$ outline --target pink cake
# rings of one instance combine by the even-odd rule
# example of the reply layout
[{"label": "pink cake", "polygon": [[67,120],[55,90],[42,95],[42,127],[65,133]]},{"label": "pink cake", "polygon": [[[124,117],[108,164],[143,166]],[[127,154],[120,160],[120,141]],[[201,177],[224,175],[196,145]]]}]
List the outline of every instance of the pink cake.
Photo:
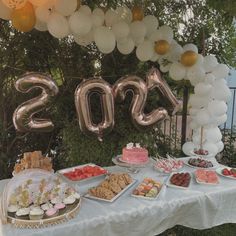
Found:
[{"label": "pink cake", "polygon": [[122,156],[121,160],[124,160],[122,161],[134,164],[142,164],[148,161],[148,151],[144,148],[138,147],[134,147],[130,148],[124,147],[122,151]]}]

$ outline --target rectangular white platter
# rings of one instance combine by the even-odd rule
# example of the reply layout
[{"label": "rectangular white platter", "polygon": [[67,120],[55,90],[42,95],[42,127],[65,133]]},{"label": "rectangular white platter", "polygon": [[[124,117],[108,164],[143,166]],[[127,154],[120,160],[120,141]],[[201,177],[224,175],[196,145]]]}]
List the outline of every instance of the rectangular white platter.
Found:
[{"label": "rectangular white platter", "polygon": [[225,169],[231,170],[230,169],[232,168],[228,167],[221,167],[217,169],[216,168],[216,173],[220,175],[220,176],[224,176],[223,177],[232,179],[236,180],[236,178],[232,176],[227,176],[222,174],[222,170]]},{"label": "rectangular white platter", "polygon": [[179,189],[188,190],[190,187],[191,186],[192,174],[188,172],[190,174],[191,180],[190,178],[190,182],[188,186],[188,187],[179,186],[175,185],[170,182],[171,177],[175,174],[185,173],[187,173],[183,171],[181,172],[173,172],[169,177],[166,184],[167,186]]},{"label": "rectangular white platter", "polygon": [[108,174],[110,173],[107,170],[107,174],[103,174],[80,180],[75,180],[77,181],[71,180],[65,176],[64,177],[64,173],[71,172],[69,171],[74,171],[76,169],[81,168],[87,166],[91,166],[95,167],[96,166],[103,169],[106,169],[104,168],[92,163],[88,163],[88,164],[79,165],[77,166],[64,169],[56,171],[58,172],[56,173],[66,181],[73,184],[79,183],[83,183],[89,181],[98,180],[103,178]]},{"label": "rectangular white platter", "polygon": [[161,188],[156,197],[150,197],[142,196],[131,194],[131,196],[137,198],[147,200],[151,200],[152,201],[157,199],[161,193],[161,192],[163,189],[164,185],[162,183]]},{"label": "rectangular white platter", "polygon": [[125,188],[114,197],[110,200],[100,198],[93,196],[88,193],[84,195],[84,197],[90,199],[100,201],[111,203],[118,199],[121,195],[125,192],[137,182],[137,180],[135,179],[133,179],[133,182],[125,187]]}]

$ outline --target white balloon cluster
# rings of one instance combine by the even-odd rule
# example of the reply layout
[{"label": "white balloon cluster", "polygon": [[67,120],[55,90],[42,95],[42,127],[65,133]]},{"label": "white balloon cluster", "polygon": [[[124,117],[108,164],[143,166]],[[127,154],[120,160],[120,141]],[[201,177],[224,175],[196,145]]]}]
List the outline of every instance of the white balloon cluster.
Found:
[{"label": "white balloon cluster", "polygon": [[203,71],[203,75],[200,79],[198,76],[195,80],[191,77],[190,81],[194,86],[194,94],[190,96],[189,104],[190,106],[190,113],[191,119],[190,126],[193,130],[192,142],[188,142],[183,145],[183,150],[186,155],[190,155],[190,151],[191,151],[195,148],[200,148],[201,132],[201,128],[203,128],[202,138],[203,144],[203,149],[208,150],[208,152],[214,155],[220,152],[224,149],[224,145],[222,141],[221,142],[222,136],[220,129],[219,130],[218,126],[226,122],[227,118],[227,102],[231,95],[230,89],[228,87],[224,78],[229,74],[229,69],[226,65],[222,64],[218,64],[216,57],[211,55],[207,55],[209,56],[204,57],[200,65],[199,70]]},{"label": "white balloon cluster", "polygon": [[[114,50],[116,46],[120,53],[126,55],[136,50],[136,56],[141,61],[157,61],[160,65],[160,70],[165,73],[168,72],[171,78],[178,81],[184,79],[189,80],[194,87],[194,94],[191,95],[189,103],[191,107],[190,111],[191,121],[190,126],[193,130],[193,142],[184,144],[183,151],[189,155],[189,150],[198,147],[200,140],[199,128],[204,127],[204,148],[215,155],[222,150],[224,146],[221,140],[221,134],[218,126],[226,121],[227,117],[226,113],[227,109],[226,103],[229,98],[231,93],[224,79],[230,70],[226,65],[218,64],[217,59],[211,55],[204,57],[198,53],[198,48],[193,44],[188,44],[182,47],[172,38],[174,37],[173,30],[167,25],[160,26],[157,18],[152,15],[143,16],[143,12],[141,12],[142,17],[134,18],[134,12],[125,6],[116,8],[115,10],[110,9],[105,12],[100,7],[92,10],[86,5],[79,6],[79,0],[28,0],[35,7],[36,23],[35,28],[40,31],[44,31],[48,30],[50,34],[57,38],[63,38],[69,35],[73,35],[75,42],[82,46],[87,46],[94,42],[99,50],[103,53],[110,53]],[[28,1],[26,0],[0,0],[0,18],[6,19],[10,19],[11,8],[17,9]]]}]

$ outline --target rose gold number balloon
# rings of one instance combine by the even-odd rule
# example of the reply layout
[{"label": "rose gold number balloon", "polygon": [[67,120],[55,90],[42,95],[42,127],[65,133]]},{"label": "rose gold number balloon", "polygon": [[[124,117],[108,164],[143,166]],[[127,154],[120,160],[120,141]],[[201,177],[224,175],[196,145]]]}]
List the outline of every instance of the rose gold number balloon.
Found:
[{"label": "rose gold number balloon", "polygon": [[165,119],[168,115],[167,111],[163,108],[159,108],[155,110],[148,114],[144,114],[144,109],[146,102],[147,98],[148,90],[146,83],[140,78],[136,76],[130,76],[122,78],[116,82],[113,88],[114,97],[121,101],[125,99],[126,94],[128,91],[132,91],[133,95],[133,97],[130,108],[132,121],[135,126],[140,129],[151,127],[157,123],[160,122]]},{"label": "rose gold number balloon", "polygon": [[[98,139],[102,142],[102,137],[113,129],[114,125],[114,100],[111,86],[107,82],[102,79],[90,79],[82,82],[77,88],[75,92],[75,103],[81,131],[88,135],[94,134],[97,135]],[[90,101],[90,97],[92,93],[98,93],[101,97],[102,116],[102,120],[99,124],[95,124],[92,122],[92,118]]]},{"label": "rose gold number balloon", "polygon": [[16,109],[14,113],[13,118],[14,125],[17,130],[21,132],[49,132],[55,127],[51,121],[52,120],[34,118],[35,114],[45,109],[50,103],[52,98],[56,96],[59,90],[55,82],[49,77],[45,75],[41,74],[34,73],[30,73],[25,75],[18,79],[15,85],[16,89],[22,93],[26,93],[30,92],[33,88],[41,88],[42,92],[39,96],[32,99],[22,104]]},{"label": "rose gold number balloon", "polygon": [[153,68],[148,72],[147,77],[147,84],[148,90],[151,90],[155,88],[158,88],[162,96],[162,99],[165,99],[167,103],[171,104],[170,105],[168,108],[170,114],[173,115],[181,108],[182,104],[182,102],[178,101],[172,92],[168,84],[162,79],[161,74],[156,68]]}]

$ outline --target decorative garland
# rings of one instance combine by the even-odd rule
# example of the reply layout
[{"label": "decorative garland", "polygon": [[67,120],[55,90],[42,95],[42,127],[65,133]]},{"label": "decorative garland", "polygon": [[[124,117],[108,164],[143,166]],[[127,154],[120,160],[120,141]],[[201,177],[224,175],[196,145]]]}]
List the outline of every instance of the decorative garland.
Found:
[{"label": "decorative garland", "polygon": [[160,63],[160,70],[164,73],[169,72],[169,76],[173,79],[179,81],[183,79],[189,80],[194,87],[194,94],[189,97],[190,113],[191,119],[190,126],[193,130],[193,142],[184,143],[183,150],[187,155],[192,149],[200,147],[206,149],[212,154],[216,154],[222,151],[224,147],[220,130],[218,126],[224,123],[228,119],[226,114],[227,108],[226,104],[231,94],[224,78],[228,75],[229,69],[226,65],[218,63],[216,57],[212,55],[204,56],[198,53],[198,48],[193,44],[187,44],[182,47],[173,38],[173,30],[167,25],[159,26],[158,20],[155,16],[151,15],[144,16],[143,8],[135,7],[131,10],[126,7],[118,7],[116,10],[110,9],[105,12],[102,8],[97,8],[92,11],[88,6],[84,5],[80,6],[80,1],[76,0],[0,0],[0,18],[7,20],[11,20],[13,27],[22,32],[28,32],[34,28],[40,31],[44,31],[48,30],[50,34],[57,38],[62,38],[72,35],[76,43],[82,46],[87,46],[94,42],[101,53],[112,53],[116,46],[120,53],[127,55],[136,50],[136,55],[139,60],[144,62],[149,60]]}]

